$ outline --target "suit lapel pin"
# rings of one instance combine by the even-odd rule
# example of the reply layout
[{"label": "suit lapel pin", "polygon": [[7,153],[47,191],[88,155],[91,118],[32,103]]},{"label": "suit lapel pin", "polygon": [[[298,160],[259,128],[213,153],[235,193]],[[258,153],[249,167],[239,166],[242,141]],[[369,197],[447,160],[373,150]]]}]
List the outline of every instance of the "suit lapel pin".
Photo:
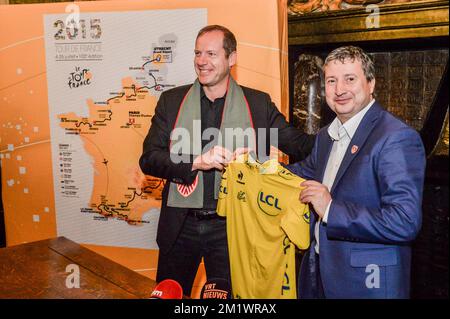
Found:
[{"label": "suit lapel pin", "polygon": [[358,146],[357,145],[353,145],[351,149],[351,154],[355,154],[358,150]]}]

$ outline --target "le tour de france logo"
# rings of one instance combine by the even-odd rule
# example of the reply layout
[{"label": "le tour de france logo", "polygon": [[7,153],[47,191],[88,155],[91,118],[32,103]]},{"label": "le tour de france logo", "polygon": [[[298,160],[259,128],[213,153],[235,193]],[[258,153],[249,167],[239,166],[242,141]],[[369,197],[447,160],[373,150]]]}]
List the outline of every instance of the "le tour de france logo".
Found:
[{"label": "le tour de france logo", "polygon": [[280,213],[282,212],[281,204],[280,199],[266,191],[260,190],[258,194],[257,202],[260,209],[262,211],[266,214],[272,216],[276,216]]},{"label": "le tour de france logo", "polygon": [[71,72],[68,78],[68,84],[70,89],[77,88],[81,86],[86,86],[91,84],[92,74],[89,70],[88,68],[81,68],[77,66],[76,66],[74,72]]}]

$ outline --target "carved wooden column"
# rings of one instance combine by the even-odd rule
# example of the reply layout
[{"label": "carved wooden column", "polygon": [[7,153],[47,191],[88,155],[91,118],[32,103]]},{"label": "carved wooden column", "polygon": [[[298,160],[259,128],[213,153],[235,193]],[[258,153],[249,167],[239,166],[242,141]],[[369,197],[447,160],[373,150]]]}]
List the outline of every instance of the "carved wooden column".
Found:
[{"label": "carved wooden column", "polygon": [[294,96],[293,115],[293,124],[308,134],[316,134],[320,128],[321,120],[321,111],[323,94],[322,93],[322,69],[323,62],[321,58],[317,56],[305,54],[299,56],[298,60],[295,64]]}]

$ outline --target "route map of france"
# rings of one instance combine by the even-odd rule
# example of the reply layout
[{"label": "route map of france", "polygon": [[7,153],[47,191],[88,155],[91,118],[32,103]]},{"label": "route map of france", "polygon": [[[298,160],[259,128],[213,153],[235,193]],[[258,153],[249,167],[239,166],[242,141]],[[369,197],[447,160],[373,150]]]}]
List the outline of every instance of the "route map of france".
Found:
[{"label": "route map of france", "polygon": [[51,141],[56,213],[58,234],[92,244],[155,249],[157,245],[155,240],[162,191],[165,181],[155,177],[142,175],[138,162],[142,151],[142,143],[149,129],[156,104],[161,93],[176,86],[192,83],[195,78],[193,67],[193,56],[196,34],[206,23],[206,9],[190,9],[186,10],[158,10],[134,12],[81,14],[78,20],[62,15],[53,14],[44,16]]}]

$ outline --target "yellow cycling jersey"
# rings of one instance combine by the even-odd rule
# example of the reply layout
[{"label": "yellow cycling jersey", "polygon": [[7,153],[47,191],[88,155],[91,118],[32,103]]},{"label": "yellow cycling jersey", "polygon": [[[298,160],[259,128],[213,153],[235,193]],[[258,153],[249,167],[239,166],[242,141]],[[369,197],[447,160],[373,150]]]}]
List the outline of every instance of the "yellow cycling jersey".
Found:
[{"label": "yellow cycling jersey", "polygon": [[222,176],[217,210],[218,214],[227,218],[227,231],[230,259],[233,298],[262,298],[295,299],[297,295],[295,265],[295,250],[294,245],[301,249],[307,249],[310,241],[309,226],[309,207],[299,201],[300,185],[304,180],[283,167],[275,160],[270,160],[261,164],[252,159],[249,155],[245,154],[228,165]]}]

